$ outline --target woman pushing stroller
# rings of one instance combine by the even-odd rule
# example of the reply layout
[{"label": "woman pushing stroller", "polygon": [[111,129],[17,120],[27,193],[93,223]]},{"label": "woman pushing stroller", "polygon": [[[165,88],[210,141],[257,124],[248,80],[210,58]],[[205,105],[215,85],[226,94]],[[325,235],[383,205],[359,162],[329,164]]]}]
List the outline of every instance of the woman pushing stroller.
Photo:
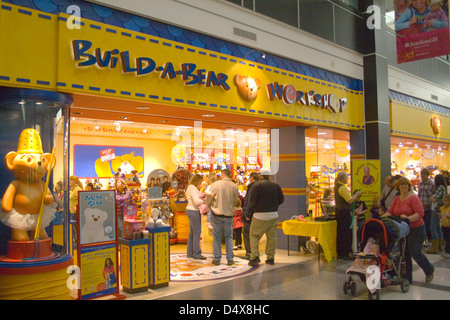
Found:
[{"label": "woman pushing stroller", "polygon": [[420,199],[416,195],[412,193],[412,186],[410,181],[406,178],[402,177],[397,182],[395,189],[401,193],[393,201],[391,205],[383,217],[392,216],[399,216],[400,218],[409,220],[410,230],[407,237],[406,256],[405,255],[406,263],[406,277],[411,284],[412,282],[412,257],[424,272],[426,276],[426,282],[432,282],[434,275],[434,267],[429,261],[422,251],[422,245],[426,237],[424,222],[423,220],[424,212]]}]

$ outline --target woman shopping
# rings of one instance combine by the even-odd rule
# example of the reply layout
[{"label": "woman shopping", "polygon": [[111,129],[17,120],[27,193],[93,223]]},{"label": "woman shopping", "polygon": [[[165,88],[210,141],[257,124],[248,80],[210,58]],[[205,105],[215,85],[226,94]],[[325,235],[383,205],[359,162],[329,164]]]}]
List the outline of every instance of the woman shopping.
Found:
[{"label": "woman shopping", "polygon": [[133,196],[131,190],[129,190],[126,181],[122,179],[118,179],[115,184],[116,194],[115,196],[116,204],[118,219],[118,236],[122,238],[123,231],[124,211],[124,207],[128,204],[132,202]]},{"label": "woman shopping", "polygon": [[187,245],[187,258],[191,258],[203,260],[207,257],[202,256],[202,252],[200,247],[201,227],[201,215],[199,210],[199,206],[205,202],[201,198],[200,186],[201,186],[203,180],[203,176],[199,174],[195,174],[191,179],[188,187],[186,191],[186,197],[188,201],[188,204],[186,208],[186,215],[188,216],[190,227],[189,235]]},{"label": "woman shopping", "polygon": [[422,251],[422,245],[425,239],[425,228],[423,219],[424,211],[419,197],[414,194],[413,195],[411,182],[406,178],[402,177],[397,181],[396,190],[400,191],[400,195],[395,198],[388,210],[383,216],[398,216],[403,219],[409,220],[410,231],[407,237],[407,245],[405,254],[406,268],[406,277],[412,284],[412,257],[415,261],[424,272],[426,276],[426,282],[431,282],[434,276],[434,267],[428,260]]},{"label": "woman shopping", "polygon": [[443,198],[447,191],[447,185],[446,180],[444,176],[440,174],[437,174],[434,180],[435,186],[435,192],[431,199],[431,213],[430,230],[432,246],[426,250],[426,253],[433,254],[438,254],[443,248],[444,243],[442,229],[441,230],[440,218],[438,214],[442,205],[443,207]]}]

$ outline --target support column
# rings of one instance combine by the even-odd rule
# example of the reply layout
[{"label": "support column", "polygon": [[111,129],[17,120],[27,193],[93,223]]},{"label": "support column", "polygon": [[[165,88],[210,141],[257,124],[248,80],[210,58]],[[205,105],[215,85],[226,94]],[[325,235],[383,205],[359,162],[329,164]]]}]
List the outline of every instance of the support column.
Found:
[{"label": "support column", "polygon": [[364,57],[364,93],[365,115],[365,125],[366,159],[380,159],[381,165],[381,174],[382,178],[391,174],[390,129],[390,112],[389,99],[388,76],[388,63],[386,45],[386,32],[384,0],[364,0],[362,6],[361,10],[365,11],[371,5],[377,6],[380,10],[380,28],[371,30],[373,34],[373,39],[366,48],[366,53]]},{"label": "support column", "polygon": [[[306,214],[306,196],[305,189],[306,185],[305,166],[305,129],[302,127],[288,127],[279,129],[279,169],[277,173],[273,178],[282,188],[285,197],[285,201],[279,208],[279,225],[277,239],[277,247],[281,249],[287,249],[287,236],[282,233],[281,226],[281,222],[290,219],[293,215]],[[298,237],[291,236],[289,246],[290,250],[298,250]]]}]

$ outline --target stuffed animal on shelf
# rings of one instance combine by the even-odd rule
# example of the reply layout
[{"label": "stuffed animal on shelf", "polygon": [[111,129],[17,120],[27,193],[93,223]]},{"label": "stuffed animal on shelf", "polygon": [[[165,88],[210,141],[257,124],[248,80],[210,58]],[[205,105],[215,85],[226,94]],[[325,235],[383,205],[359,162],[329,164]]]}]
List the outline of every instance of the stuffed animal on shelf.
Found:
[{"label": "stuffed animal on shelf", "polygon": [[[13,174],[15,178],[9,185],[3,196],[1,203],[0,220],[6,225],[12,228],[11,241],[25,241],[30,240],[28,231],[36,229],[43,197],[44,197],[44,208],[39,233],[39,239],[45,239],[49,238],[44,229],[54,218],[55,209],[48,206],[54,202],[50,189],[45,190],[45,182],[41,180],[49,170],[53,169],[55,161],[51,162],[52,154],[43,152],[41,139],[39,133],[34,129],[24,129],[21,133],[19,139],[17,152],[13,151],[9,152],[5,157],[5,165]],[[52,168],[49,167],[52,162]]]}]

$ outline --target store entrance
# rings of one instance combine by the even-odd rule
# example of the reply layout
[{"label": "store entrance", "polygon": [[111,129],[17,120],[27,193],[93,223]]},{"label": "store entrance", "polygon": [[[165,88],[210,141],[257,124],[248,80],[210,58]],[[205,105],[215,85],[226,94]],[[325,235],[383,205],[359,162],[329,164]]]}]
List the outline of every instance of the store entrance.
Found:
[{"label": "store entrance", "polygon": [[[184,192],[191,176],[198,173],[204,176],[211,174],[219,175],[222,169],[229,169],[239,188],[241,196],[245,195],[249,175],[268,165],[270,160],[270,129],[295,125],[292,123],[270,119],[179,107],[175,105],[161,105],[132,101],[83,96],[75,96],[75,102],[70,115],[70,175],[78,177],[84,188],[115,189],[118,178],[123,178],[133,195],[131,211],[123,214],[139,220],[149,221],[161,218],[163,223],[172,227],[170,244],[185,244],[189,235],[189,222],[185,213],[187,203]],[[202,244],[211,252],[212,234],[205,214],[202,218]],[[152,207],[157,207],[161,211],[158,216],[153,216]],[[202,191],[206,186],[206,178],[202,185]],[[156,199],[167,199],[162,202]]]}]

